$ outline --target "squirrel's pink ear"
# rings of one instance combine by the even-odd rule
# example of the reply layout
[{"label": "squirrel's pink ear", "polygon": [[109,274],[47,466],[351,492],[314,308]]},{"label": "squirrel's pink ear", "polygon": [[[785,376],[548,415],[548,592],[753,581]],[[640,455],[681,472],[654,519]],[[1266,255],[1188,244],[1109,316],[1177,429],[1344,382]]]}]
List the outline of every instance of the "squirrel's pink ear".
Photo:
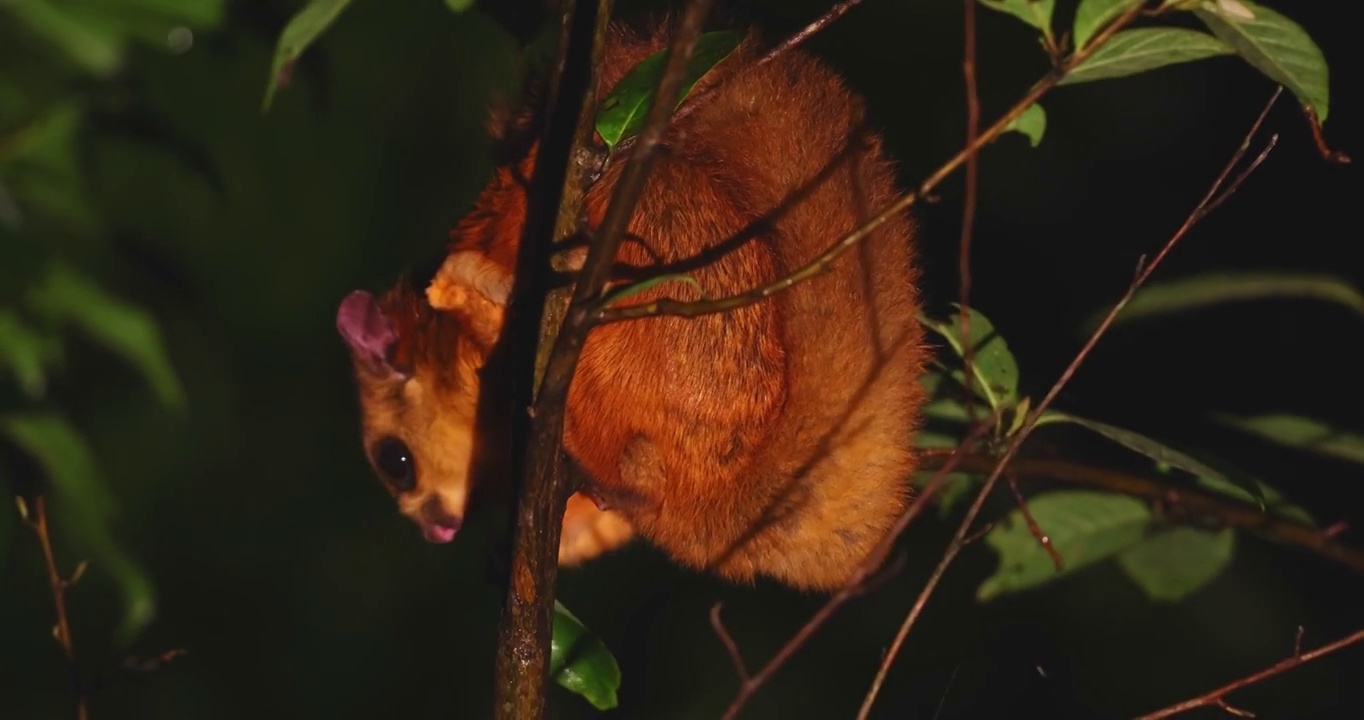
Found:
[{"label": "squirrel's pink ear", "polygon": [[373,295],[363,290],[357,290],[346,296],[341,303],[337,315],[337,329],[354,356],[378,371],[391,373],[395,372],[390,362],[390,355],[398,339],[397,335],[388,319],[383,313]]}]

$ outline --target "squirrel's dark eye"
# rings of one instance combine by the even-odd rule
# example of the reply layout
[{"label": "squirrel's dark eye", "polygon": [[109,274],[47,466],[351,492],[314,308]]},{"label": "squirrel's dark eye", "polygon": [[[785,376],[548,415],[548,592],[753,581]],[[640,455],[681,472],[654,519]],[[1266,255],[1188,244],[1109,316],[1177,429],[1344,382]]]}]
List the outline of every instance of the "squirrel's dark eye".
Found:
[{"label": "squirrel's dark eye", "polygon": [[401,441],[393,437],[385,437],[377,442],[372,449],[373,460],[378,471],[384,481],[397,491],[404,492],[412,490],[416,484],[414,464],[412,454],[407,446]]}]

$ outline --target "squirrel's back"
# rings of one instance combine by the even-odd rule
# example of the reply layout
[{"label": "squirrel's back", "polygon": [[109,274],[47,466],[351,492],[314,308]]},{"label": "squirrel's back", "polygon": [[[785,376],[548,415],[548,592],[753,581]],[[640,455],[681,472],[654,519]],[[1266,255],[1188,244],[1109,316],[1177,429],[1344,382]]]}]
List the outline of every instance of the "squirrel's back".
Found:
[{"label": "squirrel's back", "polygon": [[[843,581],[904,508],[913,464],[912,443],[923,398],[918,379],[924,360],[908,215],[898,215],[829,265],[829,270],[748,308],[694,319],[652,318],[599,328],[591,335],[569,403],[568,448],[585,463],[610,504],[613,489],[639,532],[684,562],[742,580],[762,573],[796,586],[827,589]],[[861,102],[828,67],[802,51],[789,52],[759,68],[752,67],[765,50],[752,33],[737,50],[697,86],[723,83],[671,128],[628,232],[644,241],[621,249],[622,262],[648,266],[723,255],[691,273],[708,298],[735,295],[788,275],[814,260],[899,195],[878,135],[867,128]],[[650,34],[619,33],[608,46],[603,88],[610,88],[636,61],[666,47],[667,33],[657,27]],[[619,178],[618,164],[592,189],[588,204],[599,218]],[[700,299],[694,287],[676,282],[628,300],[632,303],[668,295],[686,300]]]}]

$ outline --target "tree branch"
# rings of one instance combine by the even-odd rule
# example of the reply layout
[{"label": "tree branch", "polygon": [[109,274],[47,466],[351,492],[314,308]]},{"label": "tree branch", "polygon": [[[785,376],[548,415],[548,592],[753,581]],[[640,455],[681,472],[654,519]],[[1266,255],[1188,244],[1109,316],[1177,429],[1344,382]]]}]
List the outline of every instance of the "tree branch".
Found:
[{"label": "tree branch", "polygon": [[1282,90],[1281,85],[1276,90],[1230,159],[1204,196],[1179,228],[1167,241],[1153,260],[1142,269],[1131,282],[1122,298],[1118,301],[1045,396],[1029,414],[988,476],[931,576],[910,610],[884,658],[859,712],[859,720],[867,717],[900,647],[951,563],[965,545],[964,540],[989,495],[1007,466],[1036,426],[1038,420],[1073,376],[1116,317],[1169,253],[1194,225],[1228,197],[1254,171],[1273,148],[1278,136],[1273,136],[1265,149],[1237,176],[1227,185],[1226,180],[1244,156]]},{"label": "tree branch", "polygon": [[[495,717],[522,720],[544,717],[558,549],[567,490],[562,461],[562,435],[566,397],[580,354],[592,324],[588,309],[597,301],[680,92],[687,63],[713,0],[694,0],[688,4],[668,50],[662,77],[642,130],[591,245],[559,333],[555,337],[533,407],[512,540],[513,545],[497,655]],[[553,156],[540,155],[535,175],[542,176],[542,163],[566,164],[570,147]],[[548,256],[549,243],[528,235],[523,242]],[[562,103],[582,100],[566,90],[558,96],[555,110],[568,114]],[[573,3],[568,13],[590,13],[590,6]],[[575,111],[570,114],[581,122],[588,115]],[[532,281],[539,279],[543,271],[531,276]]]},{"label": "tree branch", "polygon": [[1224,700],[1227,694],[1261,682],[1267,679],[1298,667],[1311,661],[1344,648],[1364,641],[1364,629],[1306,653],[1299,652],[1299,647],[1295,646],[1294,654],[1270,667],[1230,683],[1200,696],[1142,716],[1136,720],[1160,720],[1198,708],[1213,706],[1219,707],[1231,713],[1248,717],[1254,717],[1249,713],[1232,707]]},{"label": "tree branch", "polygon": [[[540,400],[551,355],[541,348],[554,344],[567,297],[547,293],[547,258],[567,219],[581,213],[585,168],[571,160],[582,155],[573,151],[589,139],[597,94],[596,72],[612,5],[611,0],[565,1],[558,47],[544,109],[546,118],[528,191],[527,215],[519,253],[515,290],[503,339],[496,351],[506,354],[511,379],[528,379],[532,382],[512,386],[512,402],[527,405]],[[510,431],[517,447],[527,448],[525,464],[520,468],[522,481],[514,494],[516,511],[495,663],[494,718],[541,718],[546,706],[554,589],[561,518],[567,494],[558,452],[561,422],[551,429],[516,412]]]},{"label": "tree branch", "polygon": [[[597,0],[596,20],[592,38],[592,46],[585,85],[569,152],[567,168],[561,187],[552,238],[553,243],[561,243],[577,234],[588,187],[598,169],[592,151],[598,95],[607,34],[612,16],[614,0]],[[550,290],[544,302],[536,353],[534,384],[538,391],[548,360],[569,305],[571,288],[564,285]],[[566,69],[567,53],[561,51],[551,86],[550,106],[554,104]],[[563,16],[560,37],[560,48],[567,48],[572,38],[573,23],[571,11]]]}]

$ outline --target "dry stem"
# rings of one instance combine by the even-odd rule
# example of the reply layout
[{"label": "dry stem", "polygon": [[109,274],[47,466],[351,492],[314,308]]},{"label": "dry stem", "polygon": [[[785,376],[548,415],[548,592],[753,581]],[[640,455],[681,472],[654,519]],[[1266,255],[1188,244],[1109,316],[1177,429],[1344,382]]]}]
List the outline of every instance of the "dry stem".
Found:
[{"label": "dry stem", "polygon": [[78,720],[85,720],[89,717],[86,693],[80,679],[75,657],[73,640],[65,604],[65,592],[70,583],[58,570],[51,542],[45,497],[39,496],[34,499],[31,517],[25,519],[26,524],[33,530],[38,539],[43,555],[56,616],[55,636],[66,658],[76,698]]},{"label": "dry stem", "polygon": [[[970,251],[977,199],[979,157],[978,153],[968,156],[965,169],[965,184],[959,248],[959,307],[963,352],[964,375],[971,378],[974,354],[970,328],[969,299],[971,286]],[[971,146],[979,135],[980,107],[975,68],[976,48],[976,32],[975,13],[977,0],[964,0],[964,45],[963,76],[967,104],[966,145]],[[967,393],[965,403],[968,420],[975,421],[975,405],[973,393]]]}]

